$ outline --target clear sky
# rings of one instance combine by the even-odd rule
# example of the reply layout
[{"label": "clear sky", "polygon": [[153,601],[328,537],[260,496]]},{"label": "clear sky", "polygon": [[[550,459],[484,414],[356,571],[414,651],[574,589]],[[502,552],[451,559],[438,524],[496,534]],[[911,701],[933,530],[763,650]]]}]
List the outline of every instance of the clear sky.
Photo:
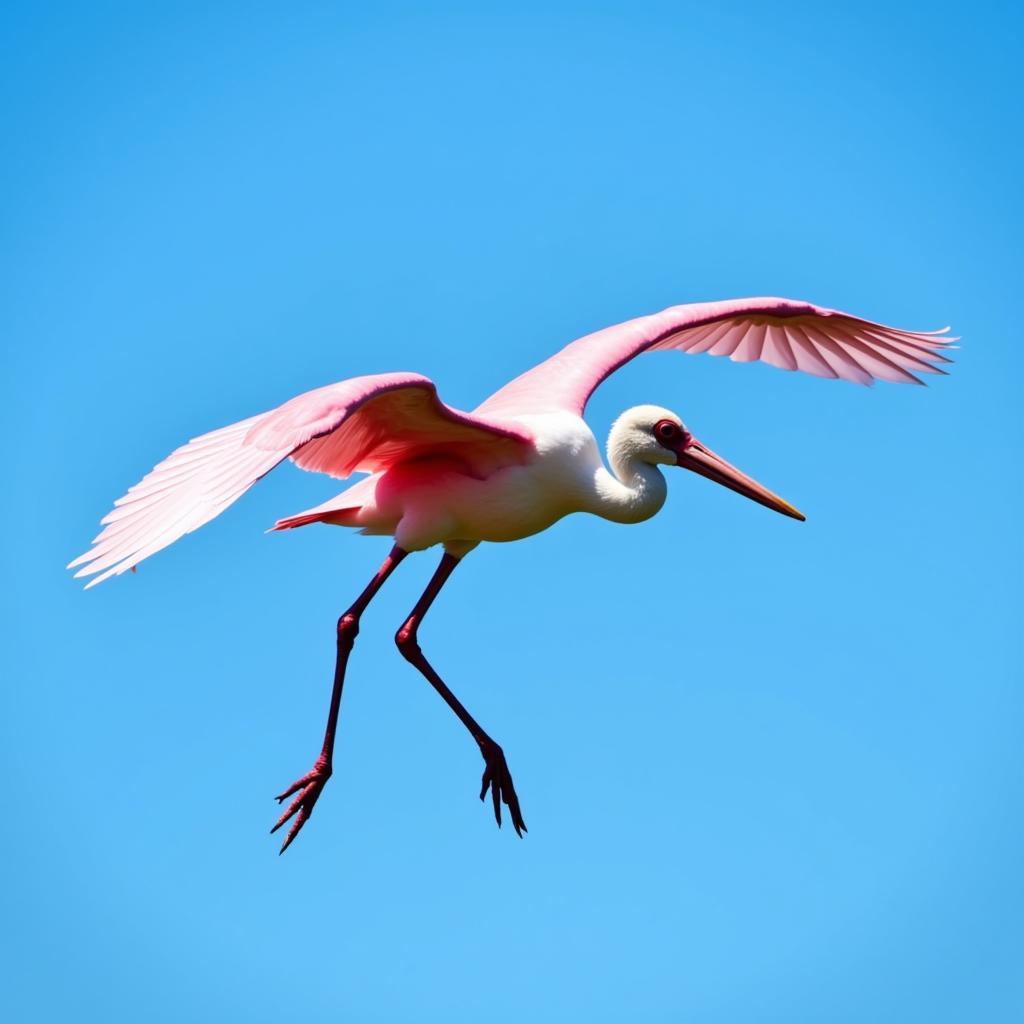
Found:
[{"label": "clear sky", "polygon": [[[6,801],[0,843],[0,1013],[11,1022],[469,1022],[1006,1022],[1024,1020],[1022,833],[1020,300],[1022,212],[1020,16],[1013,4],[586,4],[11,5],[3,13],[0,288],[6,476],[0,755]],[[333,664],[333,624],[389,546],[324,526],[268,537],[264,528],[339,491],[337,482],[282,466],[221,518],[125,576],[86,594],[62,567],[86,546],[114,498],[184,439],[269,408],[303,390],[361,373],[415,369],[436,379],[447,402],[468,409],[509,378],[583,332],[677,303],[765,293],[802,298],[917,330],[950,325],[965,338],[952,375],[923,388],[864,388],[715,359],[663,354],[637,360],[602,388],[587,415],[601,438],[623,407],[653,401],[677,409],[701,438],[806,512],[799,525],[688,474],[672,475],[668,505],[655,521],[629,528],[577,517],[519,545],[479,548],[459,571],[421,635],[427,653],[508,755],[530,831],[522,842],[478,804],[479,754],[454,718],[392,646],[392,635],[434,567],[433,553],[409,560],[365,617],[346,690],[334,777],[304,834],[278,859],[272,795],[308,767],[319,746]]]}]

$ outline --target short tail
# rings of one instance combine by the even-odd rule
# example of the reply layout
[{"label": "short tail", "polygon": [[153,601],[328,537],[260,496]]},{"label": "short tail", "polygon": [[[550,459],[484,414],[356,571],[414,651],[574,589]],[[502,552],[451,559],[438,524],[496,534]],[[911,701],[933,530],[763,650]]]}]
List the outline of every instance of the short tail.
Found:
[{"label": "short tail", "polygon": [[318,522],[334,525],[345,526],[354,526],[358,525],[356,518],[362,506],[354,506],[338,509],[315,509],[278,520],[272,528],[272,531],[286,530],[304,526]]}]

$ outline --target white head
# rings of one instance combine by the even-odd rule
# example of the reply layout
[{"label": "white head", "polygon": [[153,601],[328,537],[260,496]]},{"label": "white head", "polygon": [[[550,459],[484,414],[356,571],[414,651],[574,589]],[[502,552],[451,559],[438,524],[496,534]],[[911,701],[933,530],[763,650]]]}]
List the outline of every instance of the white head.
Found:
[{"label": "white head", "polygon": [[670,465],[683,467],[704,476],[778,512],[800,520],[805,518],[799,511],[720,457],[694,438],[678,415],[662,407],[651,405],[642,405],[627,410],[613,423],[607,446],[609,462],[620,480],[625,481],[649,473],[645,466]]},{"label": "white head", "polygon": [[677,434],[673,431],[667,431],[663,424],[672,424],[680,436],[687,434],[683,421],[674,413],[662,407],[654,405],[640,405],[627,410],[618,417],[611,428],[607,445],[608,460],[620,478],[627,478],[633,470],[629,463],[639,462],[651,465],[677,465],[677,453],[665,445],[658,435],[657,428],[662,425],[662,433],[670,433],[673,440]]}]

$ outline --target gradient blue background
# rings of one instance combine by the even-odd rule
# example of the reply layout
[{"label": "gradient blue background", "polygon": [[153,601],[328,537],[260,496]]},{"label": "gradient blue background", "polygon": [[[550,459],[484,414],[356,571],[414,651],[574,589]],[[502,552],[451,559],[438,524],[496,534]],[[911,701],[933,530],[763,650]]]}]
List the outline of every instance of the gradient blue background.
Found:
[{"label": "gradient blue background", "polygon": [[[317,5],[21,5],[4,13],[2,211],[4,533],[0,1008],[8,1021],[377,1021],[1012,1022],[1024,1016],[1020,519],[1021,17],[1010,4],[798,6],[587,4],[433,7]],[[279,860],[271,796],[309,765],[319,746],[332,669],[334,620],[384,556],[388,543],[323,528],[265,537],[263,528],[338,491],[335,481],[282,467],[210,527],[88,595],[63,571],[117,496],[181,441],[347,375],[410,368],[435,377],[445,400],[465,408],[575,335],[670,304],[752,294],[797,296],[915,329],[951,324],[966,339],[953,373],[927,388],[860,388],[719,360],[656,355],[634,362],[601,390],[587,415],[601,437],[622,407],[651,400],[677,408],[701,437],[808,513],[802,526],[681,473],[659,518],[631,530],[580,517],[514,547],[484,547],[466,561],[423,632],[425,650],[508,753],[531,833],[498,831],[476,798],[480,757],[454,718],[392,647],[391,636],[433,568],[433,553],[408,562],[366,616],[346,691],[335,776],[301,840]]]}]

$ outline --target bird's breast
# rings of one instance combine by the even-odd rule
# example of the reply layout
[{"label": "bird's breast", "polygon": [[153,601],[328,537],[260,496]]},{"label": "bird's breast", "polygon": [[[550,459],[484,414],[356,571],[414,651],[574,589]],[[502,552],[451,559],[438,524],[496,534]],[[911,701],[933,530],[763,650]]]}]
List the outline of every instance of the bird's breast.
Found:
[{"label": "bird's breast", "polygon": [[535,439],[535,451],[525,464],[502,467],[482,478],[467,474],[455,463],[443,461],[415,463],[389,470],[382,481],[383,491],[392,494],[402,502],[402,525],[407,541],[419,547],[454,539],[499,542],[521,539],[544,530],[569,513],[586,509],[596,467],[602,466],[595,440],[583,421],[566,413],[530,417],[527,425]]}]

